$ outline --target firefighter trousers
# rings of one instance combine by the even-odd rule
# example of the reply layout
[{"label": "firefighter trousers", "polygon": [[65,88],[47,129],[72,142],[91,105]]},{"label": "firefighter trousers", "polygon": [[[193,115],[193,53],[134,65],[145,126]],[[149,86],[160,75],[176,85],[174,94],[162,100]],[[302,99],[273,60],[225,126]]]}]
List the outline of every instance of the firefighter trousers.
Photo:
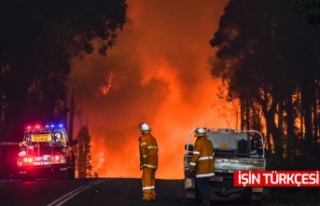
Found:
[{"label": "firefighter trousers", "polygon": [[156,169],[146,168],[148,167],[143,167],[142,180],[142,189],[143,195],[142,199],[147,201],[151,201],[156,199],[155,185],[155,181]]}]

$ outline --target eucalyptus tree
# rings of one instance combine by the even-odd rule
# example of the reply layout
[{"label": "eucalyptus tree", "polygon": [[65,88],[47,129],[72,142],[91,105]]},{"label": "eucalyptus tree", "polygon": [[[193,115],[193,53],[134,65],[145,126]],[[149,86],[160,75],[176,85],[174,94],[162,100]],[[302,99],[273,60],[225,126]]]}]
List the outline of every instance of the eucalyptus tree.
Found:
[{"label": "eucalyptus tree", "polygon": [[[265,129],[267,140],[269,147],[273,139],[274,151],[281,157],[285,156],[298,147],[298,141],[302,138],[311,138],[316,132],[314,122],[309,120],[320,117],[315,113],[319,107],[319,36],[319,29],[305,22],[303,18],[296,14],[293,2],[288,0],[279,1],[273,0],[265,0],[259,1],[249,0],[247,1],[231,1],[225,9],[225,14],[221,17],[219,28],[210,42],[212,46],[218,48],[217,58],[212,64],[212,76],[221,77],[228,90],[227,99],[231,100],[236,99],[240,100],[242,128]],[[255,116],[263,114],[263,120]],[[253,121],[257,119],[262,121]]]},{"label": "eucalyptus tree", "polygon": [[91,54],[96,47],[101,55],[106,55],[107,49],[115,44],[117,31],[125,24],[127,6],[125,0],[66,0],[49,1],[33,0],[24,1],[14,0],[0,0],[0,101],[1,105],[0,138],[12,138],[19,134],[18,128],[22,128],[25,123],[32,121],[65,120],[68,109],[65,105],[66,95],[65,82],[71,70],[70,62],[72,58],[80,58],[87,54]]},{"label": "eucalyptus tree", "polygon": [[89,133],[89,131],[87,127],[81,127],[77,136],[78,144],[77,160],[76,164],[78,173],[78,177],[81,178],[91,177],[92,170],[91,159],[92,161],[91,150],[91,137]]}]

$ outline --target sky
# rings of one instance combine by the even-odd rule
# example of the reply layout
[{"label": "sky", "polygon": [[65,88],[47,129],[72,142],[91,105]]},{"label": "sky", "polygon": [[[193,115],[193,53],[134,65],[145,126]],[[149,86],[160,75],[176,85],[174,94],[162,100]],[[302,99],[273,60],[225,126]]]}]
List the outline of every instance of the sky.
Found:
[{"label": "sky", "polygon": [[80,61],[75,61],[73,65],[74,71],[73,80],[77,85],[77,104],[75,136],[80,126],[87,125],[92,139],[92,161],[93,171],[97,172],[100,177],[140,177],[138,141],[141,132],[137,128],[140,122],[148,122],[152,129],[152,133],[157,139],[159,147],[159,168],[157,172],[157,178],[168,179],[183,179],[183,164],[184,146],[188,141],[190,131],[196,127],[224,128],[229,127],[234,127],[233,122],[223,117],[219,111],[217,95],[218,80],[212,79],[208,62],[209,56],[214,55],[215,50],[210,46],[209,41],[213,36],[218,27],[219,20],[228,1],[196,0],[173,1],[169,0],[128,0],[128,21],[118,33],[115,46],[108,50],[106,57],[102,57],[95,53]]}]

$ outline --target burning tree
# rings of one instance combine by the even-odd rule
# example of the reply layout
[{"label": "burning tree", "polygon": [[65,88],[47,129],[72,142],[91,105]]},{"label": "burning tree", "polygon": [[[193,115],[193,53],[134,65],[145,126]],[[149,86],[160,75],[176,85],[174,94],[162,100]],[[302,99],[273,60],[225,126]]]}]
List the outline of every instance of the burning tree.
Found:
[{"label": "burning tree", "polygon": [[83,178],[90,177],[91,175],[92,166],[91,163],[91,144],[90,146],[91,141],[91,137],[90,135],[87,127],[83,126],[80,130],[77,137],[78,141],[77,163],[78,176],[79,178]]}]

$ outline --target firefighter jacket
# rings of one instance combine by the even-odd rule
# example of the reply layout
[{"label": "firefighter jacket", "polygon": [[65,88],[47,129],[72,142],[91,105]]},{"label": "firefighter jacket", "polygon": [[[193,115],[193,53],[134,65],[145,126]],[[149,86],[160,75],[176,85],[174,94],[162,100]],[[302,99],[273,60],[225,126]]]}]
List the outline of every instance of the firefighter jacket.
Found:
[{"label": "firefighter jacket", "polygon": [[191,170],[195,169],[196,177],[197,178],[209,177],[214,176],[214,151],[212,142],[205,136],[199,136],[195,142],[193,154],[190,164]]},{"label": "firefighter jacket", "polygon": [[141,137],[139,139],[140,145],[139,143],[140,157],[140,168],[147,167],[153,169],[157,169],[158,165],[158,145],[156,139],[149,133],[143,133]]}]

